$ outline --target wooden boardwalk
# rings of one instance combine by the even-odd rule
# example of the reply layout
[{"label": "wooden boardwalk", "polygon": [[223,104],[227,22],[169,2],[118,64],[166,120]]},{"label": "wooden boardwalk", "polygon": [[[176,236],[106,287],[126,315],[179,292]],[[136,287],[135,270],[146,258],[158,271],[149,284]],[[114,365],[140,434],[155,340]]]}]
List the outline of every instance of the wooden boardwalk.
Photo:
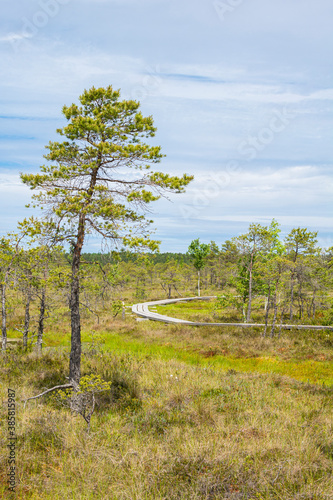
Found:
[{"label": "wooden boardwalk", "polygon": [[[134,304],[132,307],[132,312],[140,317],[151,320],[174,324],[181,324],[195,326],[219,326],[224,327],[228,326],[244,328],[255,327],[265,327],[265,324],[251,323],[224,323],[202,322],[194,322],[176,318],[174,318],[154,312],[149,310],[149,308],[158,305],[164,305],[179,302],[183,302],[197,300],[209,300],[217,297],[213,296],[209,296],[205,297],[196,297],[184,298],[170,299]],[[293,325],[283,324],[281,329],[296,329],[300,330],[304,329],[319,330],[333,330],[333,326],[309,325]],[[280,324],[276,322],[276,329],[280,328]],[[268,326],[272,326],[270,323]]]}]

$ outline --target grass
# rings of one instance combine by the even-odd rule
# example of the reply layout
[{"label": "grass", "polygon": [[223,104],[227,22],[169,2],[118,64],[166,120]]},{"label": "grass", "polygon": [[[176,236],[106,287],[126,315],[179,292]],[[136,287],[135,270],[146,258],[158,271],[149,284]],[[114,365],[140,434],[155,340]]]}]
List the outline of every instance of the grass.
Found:
[{"label": "grass", "polygon": [[287,375],[301,381],[329,385],[333,385],[333,366],[331,362],[319,362],[311,360],[296,361],[286,361],[268,357],[240,358],[217,355],[214,350],[209,350],[197,353],[170,345],[162,345],[159,343],[146,343],[139,340],[125,338],[118,334],[107,335],[105,342],[106,349],[115,352],[129,352],[141,355],[145,354],[150,356],[159,358],[166,361],[174,359],[193,365],[205,366],[224,371],[231,369],[247,372],[270,373],[277,373],[283,375]]},{"label": "grass", "polygon": [[167,315],[191,321],[211,321],[211,322],[215,321],[217,316],[214,319],[213,315],[213,300],[206,301],[202,301],[198,300],[198,301],[181,302],[163,305],[159,305],[155,306],[157,312],[161,314]]},{"label": "grass", "polygon": [[[33,353],[12,349],[6,357],[0,358],[0,422],[7,422],[7,387],[16,389],[17,411],[17,499],[117,499],[122,500],[231,499],[236,500],[333,499],[333,377],[332,354],[333,337],[331,332],[284,332],[281,339],[262,338],[260,330],[223,329],[216,327],[193,327],[136,321],[132,318],[111,321],[105,313],[98,324],[87,316],[83,325],[83,374],[98,374],[112,383],[110,391],[100,394],[91,425],[91,434],[87,435],[85,422],[61,406],[55,395],[29,402],[24,409],[20,401],[53,385],[64,383],[68,368],[69,333],[67,312],[57,310],[57,321],[49,321],[43,356],[39,358]],[[12,498],[7,488],[7,428],[0,425],[0,498]],[[18,336],[13,329],[9,335]]]},{"label": "grass", "polygon": [[[214,309],[216,301],[212,299],[207,301],[199,301],[181,302],[155,306],[156,312],[174,317],[191,321],[206,322],[238,322],[240,323],[244,321],[241,316],[240,313],[231,308],[226,308],[222,310]],[[252,309],[252,318],[253,322],[264,323],[264,304],[262,299],[257,298],[253,300]],[[301,321],[297,321],[301,324],[321,324],[322,314],[319,310],[315,319],[306,317]],[[272,308],[268,319],[272,322],[273,312]],[[287,316],[283,322],[287,323],[289,322]]]},{"label": "grass", "polygon": [[[333,494],[332,389],[297,382],[287,377],[273,374],[242,373],[231,370],[222,373],[210,367],[189,365],[177,360],[158,359],[148,355],[99,353],[95,356],[84,356],[84,371],[104,373],[116,367],[119,376],[124,376],[136,383],[135,403],[131,397],[116,403],[106,398],[94,417],[90,436],[86,435],[82,421],[69,414],[67,410],[56,408],[52,400],[32,402],[25,409],[19,404],[17,424],[18,441],[17,446],[18,475],[17,498],[89,499],[94,498],[140,499],[237,498],[257,499],[304,498],[330,498]],[[46,353],[40,360],[30,353],[15,359],[18,373],[2,371],[2,382],[12,383],[16,378],[17,401],[51,383],[56,383],[61,372],[66,369],[67,360],[65,355]],[[1,457],[2,498],[10,498],[5,489],[6,451],[3,445]],[[6,396],[3,386],[1,395],[4,400]],[[5,408],[0,417],[5,419]]]}]

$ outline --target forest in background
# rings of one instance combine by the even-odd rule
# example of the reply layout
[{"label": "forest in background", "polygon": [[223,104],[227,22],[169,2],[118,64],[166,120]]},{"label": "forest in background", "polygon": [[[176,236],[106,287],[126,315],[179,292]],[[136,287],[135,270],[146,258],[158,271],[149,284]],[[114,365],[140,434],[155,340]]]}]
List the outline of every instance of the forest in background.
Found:
[{"label": "forest in background", "polygon": [[[270,225],[251,224],[247,233],[226,241],[220,247],[213,241],[205,245],[196,240],[199,256],[189,253],[139,253],[123,250],[106,253],[83,253],[80,274],[80,305],[83,315],[98,318],[108,310],[112,316],[124,315],[125,307],[137,302],[166,298],[194,296],[198,293],[198,273],[203,294],[218,296],[212,307],[211,321],[217,318],[231,321],[266,322],[265,335],[269,321],[276,325],[284,323],[331,325],[333,316],[332,307],[332,249],[321,249],[317,243],[317,233],[303,228],[293,229],[284,240],[280,239],[279,225],[274,219]],[[11,331],[21,332],[25,347],[31,340],[39,351],[42,347],[44,328],[56,308],[69,306],[71,274],[71,254],[59,246],[52,247],[44,245],[27,247],[17,234],[11,238],[2,238],[0,249],[0,262],[2,302],[2,340],[6,339],[8,326]]]}]

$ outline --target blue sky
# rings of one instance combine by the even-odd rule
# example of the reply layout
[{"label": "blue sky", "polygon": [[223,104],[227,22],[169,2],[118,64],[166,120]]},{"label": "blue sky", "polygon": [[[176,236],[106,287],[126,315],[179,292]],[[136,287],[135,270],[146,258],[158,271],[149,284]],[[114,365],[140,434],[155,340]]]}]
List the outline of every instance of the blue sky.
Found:
[{"label": "blue sky", "polygon": [[[156,141],[167,155],[159,168],[175,174],[190,173],[196,177],[185,193],[158,201],[152,206],[157,238],[162,240],[161,251],[186,251],[191,240],[199,237],[204,243],[214,239],[219,245],[226,239],[245,232],[251,222],[269,223],[273,217],[280,221],[283,235],[298,226],[319,231],[319,243],[325,247],[332,246],[332,108],[333,92],[331,47],[332,43],[333,2],[329,0],[220,0],[29,0],[2,0],[2,24],[0,30],[0,149],[0,185],[1,235],[15,228],[17,221],[33,213],[24,206],[30,199],[30,192],[20,181],[19,172],[36,172],[43,161],[44,145],[57,138],[55,130],[66,123],[60,111],[63,105],[74,103],[85,88],[110,85],[121,89],[122,97],[141,100],[143,114],[152,114],[157,128]],[[87,251],[100,250],[100,242],[91,238],[86,247]]]}]

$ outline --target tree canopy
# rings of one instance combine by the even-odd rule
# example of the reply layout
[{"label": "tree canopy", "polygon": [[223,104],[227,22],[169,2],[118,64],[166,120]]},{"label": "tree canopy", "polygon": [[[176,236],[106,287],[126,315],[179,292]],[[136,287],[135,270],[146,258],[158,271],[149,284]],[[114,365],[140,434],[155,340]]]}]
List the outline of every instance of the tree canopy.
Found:
[{"label": "tree canopy", "polygon": [[33,196],[35,204],[45,208],[45,217],[53,229],[53,236],[56,241],[67,241],[71,244],[72,267],[70,307],[71,313],[71,339],[70,380],[77,385],[80,379],[81,342],[80,323],[80,268],[82,248],[87,235],[93,233],[131,248],[146,248],[157,250],[159,242],[150,238],[152,220],[145,218],[149,203],[159,199],[164,192],[172,192],[181,193],[193,177],[185,174],[181,177],[171,176],[166,173],[151,170],[153,164],[159,163],[163,156],[160,146],[152,146],[142,140],[154,136],[156,131],[152,116],[144,117],[139,110],[140,103],[133,100],[120,100],[120,91],[109,86],[105,88],[92,88],[86,91],[79,97],[80,105],[74,104],[63,107],[63,113],[69,124],[57,131],[65,140],[61,142],[51,142],[46,147],[49,152],[44,156],[49,163],[41,167],[41,172],[37,174],[21,174],[22,181],[33,189],[39,189],[39,193]]}]

